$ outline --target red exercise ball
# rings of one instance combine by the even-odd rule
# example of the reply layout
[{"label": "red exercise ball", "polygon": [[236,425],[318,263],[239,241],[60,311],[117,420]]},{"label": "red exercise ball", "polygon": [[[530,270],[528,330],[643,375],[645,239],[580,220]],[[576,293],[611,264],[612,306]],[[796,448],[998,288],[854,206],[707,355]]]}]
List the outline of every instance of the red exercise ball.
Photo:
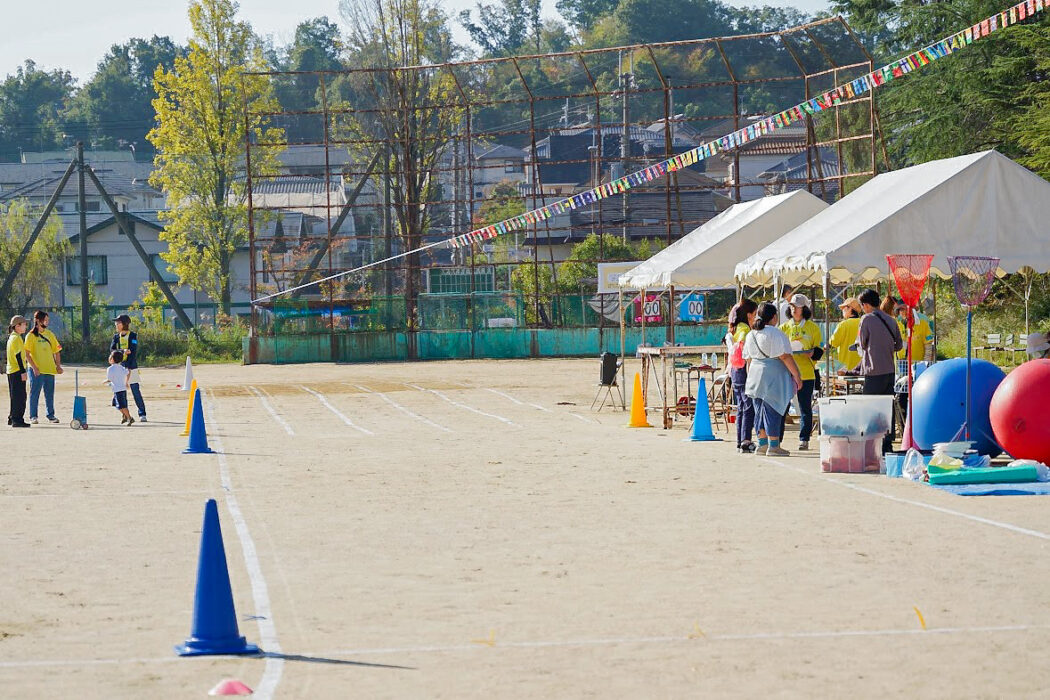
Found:
[{"label": "red exercise ball", "polygon": [[1038,359],[1023,364],[1008,374],[994,394],[990,406],[990,420],[996,440],[1014,459],[1031,459],[1050,465],[1050,405],[1045,398],[1050,395],[1050,359]]}]

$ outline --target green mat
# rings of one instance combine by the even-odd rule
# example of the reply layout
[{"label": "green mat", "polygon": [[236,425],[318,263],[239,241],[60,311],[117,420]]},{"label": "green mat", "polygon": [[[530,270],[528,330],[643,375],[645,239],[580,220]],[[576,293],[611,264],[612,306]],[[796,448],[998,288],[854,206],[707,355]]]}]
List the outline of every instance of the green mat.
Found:
[{"label": "green mat", "polygon": [[932,465],[928,467],[929,483],[936,485],[962,484],[1001,483],[1033,482],[1038,480],[1038,471],[1034,466],[998,467],[970,469],[961,469],[947,470]]}]

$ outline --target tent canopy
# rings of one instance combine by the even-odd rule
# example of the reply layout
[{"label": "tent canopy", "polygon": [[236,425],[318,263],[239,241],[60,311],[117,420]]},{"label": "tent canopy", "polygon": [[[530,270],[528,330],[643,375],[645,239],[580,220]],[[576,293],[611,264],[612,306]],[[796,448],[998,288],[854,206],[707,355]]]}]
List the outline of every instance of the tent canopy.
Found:
[{"label": "tent canopy", "polygon": [[735,204],[679,240],[619,277],[619,286],[632,289],[657,289],[673,286],[680,288],[732,285],[734,267],[746,253],[759,250],[785,233],[828,207],[826,203],[803,189],[792,192]]},{"label": "tent canopy", "polygon": [[1050,271],[1050,247],[1042,244],[1050,230],[1050,183],[996,151],[986,151],[953,158],[938,160],[877,176],[736,266],[736,278],[747,285],[769,284],[775,277],[788,284],[819,283],[828,272],[833,284],[860,283],[888,277],[886,254],[934,254],[932,274],[951,276],[947,256],[988,256],[1001,258],[999,275],[1030,269]]}]

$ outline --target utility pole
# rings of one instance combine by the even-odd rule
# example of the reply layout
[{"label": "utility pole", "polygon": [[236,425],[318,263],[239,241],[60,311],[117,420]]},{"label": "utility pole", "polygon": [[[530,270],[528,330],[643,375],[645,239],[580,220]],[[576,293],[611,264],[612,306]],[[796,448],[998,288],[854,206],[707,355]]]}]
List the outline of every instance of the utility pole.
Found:
[{"label": "utility pole", "polygon": [[[633,85],[634,80],[633,69],[633,54],[629,57],[631,64],[631,69],[624,70],[622,52],[621,50],[619,60],[620,66],[619,77],[622,108],[621,162],[624,177],[629,171],[630,145],[629,126],[630,122],[629,115],[629,91]],[[629,211],[628,194],[625,192],[621,194],[622,216],[622,239],[624,243],[628,243],[629,233],[628,213]]]},{"label": "utility pole", "polygon": [[86,201],[85,188],[85,172],[83,142],[77,142],[76,149],[78,173],[78,201],[79,223],[79,261],[82,311],[81,318],[81,329],[83,341],[88,341],[90,337],[90,313],[91,315],[89,292],[87,248]]}]

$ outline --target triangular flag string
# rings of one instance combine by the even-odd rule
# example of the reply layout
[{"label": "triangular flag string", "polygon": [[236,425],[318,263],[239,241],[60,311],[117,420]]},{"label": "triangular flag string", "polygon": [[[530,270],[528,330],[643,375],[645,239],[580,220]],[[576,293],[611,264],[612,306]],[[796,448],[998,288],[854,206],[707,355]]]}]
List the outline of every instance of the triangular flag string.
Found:
[{"label": "triangular flag string", "polygon": [[863,94],[921,68],[1001,29],[1043,12],[1050,0],[1025,0],[1010,8],[989,17],[947,37],[911,53],[869,73],[756,123],[750,124],[708,143],[703,144],[615,180],[551,203],[504,221],[446,239],[446,246],[454,248],[463,247],[484,238],[492,238],[509,230],[518,230],[545,220],[554,214],[561,214],[626,191],[671,172],[675,172],[723,151],[739,147],[758,137],[783,128],[809,115],[817,114]]}]

